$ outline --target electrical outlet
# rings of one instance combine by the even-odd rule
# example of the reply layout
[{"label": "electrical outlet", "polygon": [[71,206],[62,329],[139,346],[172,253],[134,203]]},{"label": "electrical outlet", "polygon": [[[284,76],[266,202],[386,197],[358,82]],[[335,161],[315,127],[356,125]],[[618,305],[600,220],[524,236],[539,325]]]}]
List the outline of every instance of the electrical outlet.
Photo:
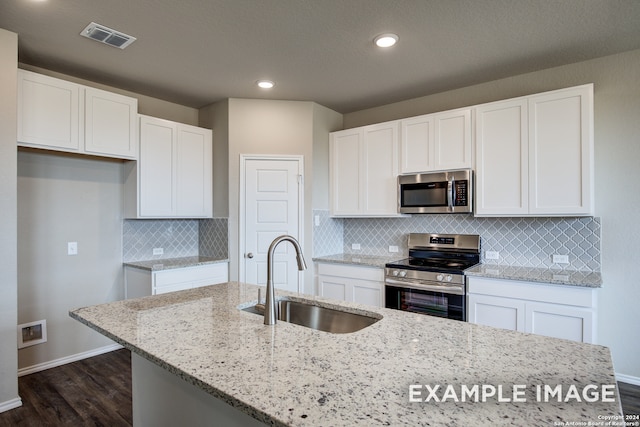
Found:
[{"label": "electrical outlet", "polygon": [[163,252],[163,248],[153,248],[153,255],[163,255],[164,251]]},{"label": "electrical outlet", "polygon": [[351,247],[353,251],[354,250],[359,250],[361,249],[361,245],[358,243],[353,243]]},{"label": "electrical outlet", "polygon": [[77,255],[78,253],[78,249],[77,242],[68,242],[68,255]]},{"label": "electrical outlet", "polygon": [[497,251],[486,251],[485,254],[485,258],[487,259],[494,260],[498,260],[499,258],[499,252]]},{"label": "electrical outlet", "polygon": [[395,253],[399,252],[399,250],[398,246],[392,245],[390,245],[388,250],[389,250],[390,253]]},{"label": "electrical outlet", "polygon": [[315,215],[314,218],[314,223],[316,227],[320,225],[320,219],[319,215]]},{"label": "electrical outlet", "polygon": [[569,264],[569,260],[568,255],[562,255],[554,254],[552,258],[553,263],[560,264]]}]

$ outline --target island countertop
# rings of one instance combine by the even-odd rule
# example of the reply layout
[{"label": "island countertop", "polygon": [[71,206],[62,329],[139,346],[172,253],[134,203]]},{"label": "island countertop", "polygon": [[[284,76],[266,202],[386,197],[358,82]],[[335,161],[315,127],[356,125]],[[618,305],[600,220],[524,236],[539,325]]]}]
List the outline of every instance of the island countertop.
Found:
[{"label": "island countertop", "polygon": [[[237,309],[256,303],[258,286],[232,282],[212,286],[77,309],[69,313],[72,317],[114,340],[135,353],[266,424],[302,426],[333,425],[553,425],[554,421],[587,422],[622,415],[609,348],[493,328],[468,323],[388,309],[372,307],[276,291],[278,297],[303,298],[319,305],[339,306],[348,311],[368,311],[384,318],[370,326],[352,334],[331,334],[284,322],[265,327],[262,317]],[[497,395],[484,401],[455,402],[451,396],[445,400],[444,390],[448,387],[460,394],[462,385],[469,387],[486,385],[503,388],[502,397],[510,400],[516,387],[524,386],[526,402],[500,401]],[[541,401],[535,394],[536,386],[562,388],[562,401],[572,388],[582,393],[589,385],[613,387],[614,401],[578,401],[573,397],[561,402],[554,398]],[[426,386],[441,390],[435,394],[445,402],[431,399]],[[416,394],[410,396],[410,384]]]}]

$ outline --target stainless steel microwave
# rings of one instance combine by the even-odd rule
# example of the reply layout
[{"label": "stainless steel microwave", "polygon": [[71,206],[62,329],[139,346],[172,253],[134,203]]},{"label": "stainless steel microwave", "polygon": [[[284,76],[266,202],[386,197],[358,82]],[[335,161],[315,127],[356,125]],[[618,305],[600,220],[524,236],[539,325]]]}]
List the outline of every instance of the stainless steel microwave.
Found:
[{"label": "stainless steel microwave", "polygon": [[398,176],[398,213],[413,214],[440,213],[469,213],[473,211],[473,173],[471,169],[431,172]]}]

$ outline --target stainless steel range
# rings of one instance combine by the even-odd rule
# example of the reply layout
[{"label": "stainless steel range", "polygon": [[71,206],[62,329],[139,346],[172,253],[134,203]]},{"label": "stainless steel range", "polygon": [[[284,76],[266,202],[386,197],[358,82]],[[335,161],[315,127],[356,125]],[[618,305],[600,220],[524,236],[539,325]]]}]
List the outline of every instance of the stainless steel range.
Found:
[{"label": "stainless steel range", "polygon": [[459,320],[466,321],[466,280],[462,271],[480,262],[480,237],[476,235],[411,233],[408,240],[409,258],[385,264],[385,307]]}]

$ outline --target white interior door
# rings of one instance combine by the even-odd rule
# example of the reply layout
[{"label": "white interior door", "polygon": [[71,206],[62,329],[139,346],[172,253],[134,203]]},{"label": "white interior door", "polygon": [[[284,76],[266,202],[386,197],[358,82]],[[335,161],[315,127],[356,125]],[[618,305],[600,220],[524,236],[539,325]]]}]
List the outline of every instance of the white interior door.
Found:
[{"label": "white interior door", "polygon": [[[267,280],[267,254],[270,244],[276,237],[286,234],[293,236],[300,241],[302,226],[302,183],[303,167],[301,158],[281,159],[263,159],[247,158],[243,159],[244,169],[244,251],[240,264],[244,263],[244,282],[265,285]],[[282,242],[277,248],[274,255],[273,279],[276,288],[299,292],[300,276],[298,272],[294,248],[289,242]]]}]

